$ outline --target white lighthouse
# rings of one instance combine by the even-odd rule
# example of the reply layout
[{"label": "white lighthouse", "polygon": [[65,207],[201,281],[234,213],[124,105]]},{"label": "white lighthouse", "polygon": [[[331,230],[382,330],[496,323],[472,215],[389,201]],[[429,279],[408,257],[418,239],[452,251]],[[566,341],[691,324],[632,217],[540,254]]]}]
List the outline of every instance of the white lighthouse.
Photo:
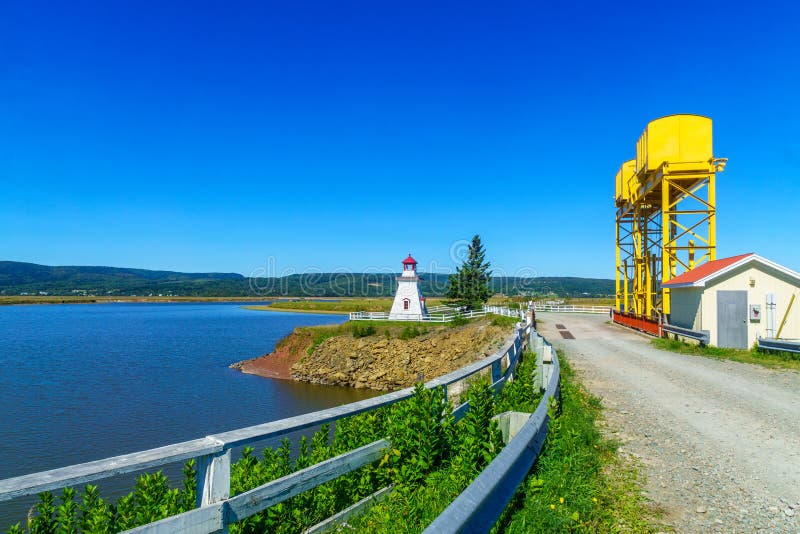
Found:
[{"label": "white lighthouse", "polygon": [[389,316],[389,320],[419,320],[424,316],[428,315],[425,299],[418,286],[419,278],[416,273],[417,261],[409,254],[407,258],[402,262],[403,268],[402,274],[396,278],[398,285],[397,291]]}]

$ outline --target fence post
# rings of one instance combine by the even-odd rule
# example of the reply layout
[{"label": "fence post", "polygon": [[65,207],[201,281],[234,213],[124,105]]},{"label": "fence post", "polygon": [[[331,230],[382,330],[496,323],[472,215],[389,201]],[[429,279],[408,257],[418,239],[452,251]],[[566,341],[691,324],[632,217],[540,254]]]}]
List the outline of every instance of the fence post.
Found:
[{"label": "fence post", "polygon": [[532,349],[536,355],[536,367],[534,381],[534,388],[538,387],[540,391],[544,389],[543,384],[543,375],[542,377],[543,370],[542,366],[543,358],[543,338],[539,334],[534,332],[532,335]]},{"label": "fence post", "polygon": [[553,361],[553,348],[549,345],[545,345],[544,347],[542,359],[542,380],[541,389],[545,390],[550,381],[554,370]]},{"label": "fence post", "polygon": [[491,371],[492,377],[492,384],[496,383],[502,376],[502,369],[501,365],[502,359],[498,359],[492,363]]},{"label": "fence post", "polygon": [[230,498],[230,477],[231,449],[226,449],[218,453],[197,457],[197,508],[202,507]]}]

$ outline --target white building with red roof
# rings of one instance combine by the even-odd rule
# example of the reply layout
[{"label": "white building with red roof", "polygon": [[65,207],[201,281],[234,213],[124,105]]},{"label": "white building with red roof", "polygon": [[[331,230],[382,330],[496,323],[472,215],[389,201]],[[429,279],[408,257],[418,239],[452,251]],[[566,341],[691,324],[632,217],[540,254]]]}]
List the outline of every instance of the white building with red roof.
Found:
[{"label": "white building with red roof", "polygon": [[397,277],[398,287],[389,316],[389,320],[419,320],[424,316],[428,315],[425,299],[419,287],[419,277],[416,272],[417,261],[409,254],[407,258],[402,262],[403,268],[401,275]]},{"label": "white building with red roof", "polygon": [[691,330],[708,332],[710,345],[735,348],[749,348],[760,338],[800,339],[800,273],[796,272],[753,253],[748,253],[705,263],[665,283],[663,287],[670,288],[671,313],[668,319],[670,324]]}]

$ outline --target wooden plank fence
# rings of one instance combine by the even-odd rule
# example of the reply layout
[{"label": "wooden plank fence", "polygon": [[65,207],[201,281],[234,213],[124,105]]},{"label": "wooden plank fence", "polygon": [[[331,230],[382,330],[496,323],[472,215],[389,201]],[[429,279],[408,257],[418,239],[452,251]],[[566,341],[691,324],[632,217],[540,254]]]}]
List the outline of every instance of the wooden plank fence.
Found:
[{"label": "wooden plank fence", "polygon": [[[137,528],[130,532],[166,533],[170,532],[205,533],[226,531],[228,525],[379,459],[390,443],[383,439],[301,470],[236,496],[230,497],[231,451],[233,447],[280,436],[392,404],[413,396],[413,387],[388,394],[312,413],[220,433],[189,441],[33,474],[0,480],[0,501],[97,480],[195,458],[197,462],[197,509]],[[489,516],[503,509],[489,510],[494,504],[507,503],[537,456],[547,430],[546,400],[555,396],[559,381],[558,362],[552,349],[533,329],[529,321],[521,324],[496,353],[460,369],[426,382],[425,388],[448,387],[489,367],[496,392],[512,377],[521,354],[530,340],[539,354],[540,377],[545,376],[546,396],[524,428],[488,467],[486,476],[482,475],[446,510],[444,519],[433,524],[439,525],[453,515],[481,524],[488,524]],[[480,312],[525,317],[521,311],[498,307],[490,307]],[[454,409],[454,419],[459,420],[469,408],[465,403]],[[455,506],[459,513],[451,510]]]}]

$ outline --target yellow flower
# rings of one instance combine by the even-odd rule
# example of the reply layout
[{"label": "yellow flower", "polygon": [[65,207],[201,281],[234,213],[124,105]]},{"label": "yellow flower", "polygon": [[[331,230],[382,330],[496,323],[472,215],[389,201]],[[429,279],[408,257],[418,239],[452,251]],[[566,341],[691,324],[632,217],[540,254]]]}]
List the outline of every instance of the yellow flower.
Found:
[{"label": "yellow flower", "polygon": [[555,508],[555,504],[551,504],[550,507],[553,511]]},{"label": "yellow flower", "polygon": [[563,504],[564,503],[564,499],[562,496],[559,500],[560,504]]},{"label": "yellow flower", "polygon": [[594,503],[597,503],[598,501],[599,500],[595,497],[592,498],[594,499],[592,499]]}]

